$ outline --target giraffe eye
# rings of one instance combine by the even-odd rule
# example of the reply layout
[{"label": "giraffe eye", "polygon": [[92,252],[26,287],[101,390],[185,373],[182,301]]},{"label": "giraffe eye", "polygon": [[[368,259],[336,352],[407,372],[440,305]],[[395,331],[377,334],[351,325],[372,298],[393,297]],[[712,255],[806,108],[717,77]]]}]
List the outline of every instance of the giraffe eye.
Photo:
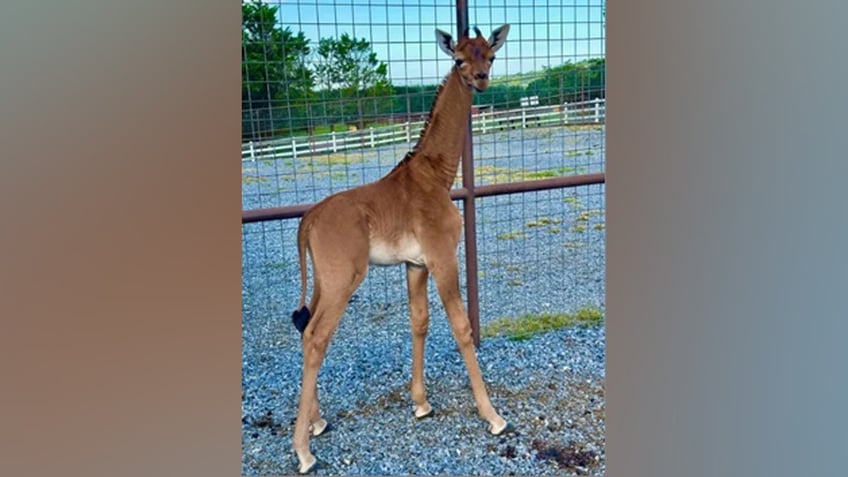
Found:
[{"label": "giraffe eye", "polygon": [[489,58],[489,62],[492,63],[494,62],[495,58],[495,56],[493,56]]},{"label": "giraffe eye", "polygon": [[462,64],[464,60],[460,59],[457,59],[456,58],[455,63],[457,67],[461,67]]}]

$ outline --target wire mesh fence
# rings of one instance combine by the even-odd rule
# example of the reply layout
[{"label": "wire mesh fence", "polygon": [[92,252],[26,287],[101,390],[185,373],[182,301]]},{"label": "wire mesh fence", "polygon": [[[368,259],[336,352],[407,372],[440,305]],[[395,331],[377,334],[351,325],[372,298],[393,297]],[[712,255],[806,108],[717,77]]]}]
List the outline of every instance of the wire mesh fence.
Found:
[{"label": "wire mesh fence", "polygon": [[[416,143],[439,84],[453,64],[436,45],[434,30],[438,28],[456,35],[457,3],[453,0],[296,0],[243,2],[242,202],[244,212],[314,203],[331,194],[376,180],[390,171]],[[605,168],[604,3],[600,0],[491,0],[468,4],[468,19],[485,32],[505,23],[512,25],[507,42],[497,53],[489,89],[474,96],[472,111],[472,154],[476,187],[604,173]],[[572,313],[586,306],[604,308],[605,270],[605,206],[603,182],[576,186],[472,198],[475,207],[476,281],[480,326],[485,327],[499,318],[548,313]],[[296,245],[297,213],[284,220],[257,220],[242,225],[244,339],[297,348],[298,335],[288,320],[300,293]],[[340,325],[340,336],[347,320],[378,332],[390,322],[406,324],[408,310],[404,267],[372,267],[352,298]],[[432,278],[429,285],[431,326],[448,326]],[[458,250],[461,293],[469,300],[465,239]],[[244,348],[246,367],[262,358],[252,354],[262,344]],[[454,187],[463,188],[461,168]],[[466,202],[457,199],[456,205],[462,213]],[[246,474],[260,468],[247,466]]]},{"label": "wire mesh fence", "polygon": [[[456,2],[439,0],[412,2],[361,0],[300,0],[292,1],[245,2],[243,26],[243,206],[245,210],[315,202],[332,193],[376,180],[392,168],[415,143],[439,83],[452,66],[434,44],[434,28],[449,30],[456,24]],[[555,2],[502,0],[469,4],[469,17],[479,26],[511,23],[511,37],[497,57],[489,90],[475,96],[472,114],[473,147],[476,185],[488,185],[604,171],[604,63],[603,2],[590,0]],[[501,203],[521,203],[526,207],[540,207],[528,197],[478,200],[481,215]],[[568,227],[550,227],[564,242],[570,240]],[[560,217],[569,213],[568,203],[560,205],[561,210],[549,210],[548,215]],[[587,236],[603,237],[603,230],[590,229],[577,232]],[[512,242],[519,246],[526,236],[517,233]],[[493,239],[481,234],[478,243],[487,244]],[[510,206],[518,215],[527,215],[521,207]],[[461,171],[455,184],[462,184]]]}]

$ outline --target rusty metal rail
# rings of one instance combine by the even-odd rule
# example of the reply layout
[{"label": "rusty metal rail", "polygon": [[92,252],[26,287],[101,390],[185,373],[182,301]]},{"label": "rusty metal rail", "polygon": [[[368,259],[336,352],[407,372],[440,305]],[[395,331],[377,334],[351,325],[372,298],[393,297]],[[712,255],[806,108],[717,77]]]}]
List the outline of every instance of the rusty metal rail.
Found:
[{"label": "rusty metal rail", "polygon": [[[471,197],[475,198],[554,189],[605,183],[605,173],[595,173],[594,174],[576,175],[517,182],[486,185],[469,188],[465,187],[452,189],[450,195],[452,200],[464,200]],[[310,208],[315,204],[306,203],[296,205],[243,210],[241,220],[243,224],[248,223],[299,218]]]}]

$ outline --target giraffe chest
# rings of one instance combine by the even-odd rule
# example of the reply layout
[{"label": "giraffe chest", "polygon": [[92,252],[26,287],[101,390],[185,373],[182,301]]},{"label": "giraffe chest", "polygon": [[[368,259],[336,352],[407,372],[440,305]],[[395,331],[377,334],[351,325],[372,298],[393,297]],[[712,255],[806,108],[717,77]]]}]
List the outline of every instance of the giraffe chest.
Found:
[{"label": "giraffe chest", "polygon": [[393,243],[380,239],[372,239],[370,244],[369,253],[369,263],[373,265],[387,266],[403,263],[408,263],[423,266],[425,262],[425,257],[420,243],[414,237],[404,237]]}]

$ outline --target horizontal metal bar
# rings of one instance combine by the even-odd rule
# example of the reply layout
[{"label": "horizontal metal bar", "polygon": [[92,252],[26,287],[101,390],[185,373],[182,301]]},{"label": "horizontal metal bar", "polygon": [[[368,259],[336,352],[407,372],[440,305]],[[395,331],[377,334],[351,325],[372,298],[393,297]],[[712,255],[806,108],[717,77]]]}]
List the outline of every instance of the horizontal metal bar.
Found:
[{"label": "horizontal metal bar", "polygon": [[[562,188],[605,183],[605,173],[588,174],[558,177],[534,180],[500,184],[481,185],[474,188],[474,197],[482,197]],[[280,220],[302,217],[305,212],[315,204],[308,203],[288,206],[242,210],[242,223],[250,223],[263,221]],[[464,188],[457,188],[450,191],[451,200],[460,200],[469,196],[468,190]]]},{"label": "horizontal metal bar", "polygon": [[546,190],[560,188],[588,185],[605,183],[605,173],[588,174],[567,176],[526,181],[475,186],[474,191],[474,197],[481,197]]}]

